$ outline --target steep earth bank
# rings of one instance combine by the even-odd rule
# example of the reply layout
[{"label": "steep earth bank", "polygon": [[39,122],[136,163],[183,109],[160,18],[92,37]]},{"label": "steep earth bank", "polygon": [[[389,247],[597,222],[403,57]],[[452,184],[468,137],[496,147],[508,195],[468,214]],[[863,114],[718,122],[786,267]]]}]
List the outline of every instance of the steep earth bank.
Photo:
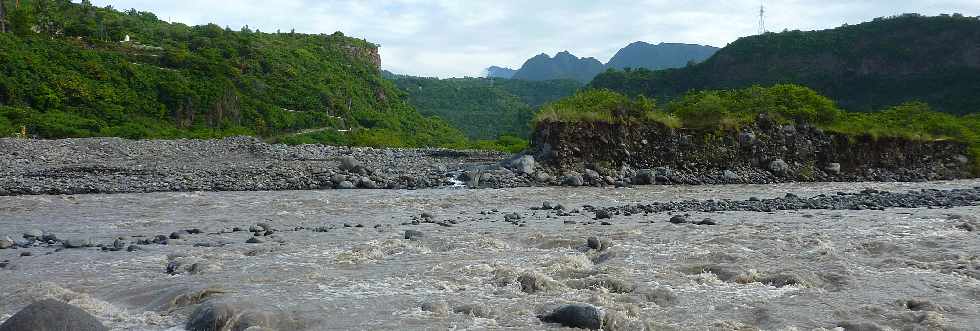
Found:
[{"label": "steep earth bank", "polygon": [[824,132],[810,125],[781,125],[762,117],[755,124],[737,131],[674,129],[658,124],[562,123],[554,122],[539,124],[534,134],[532,154],[549,172],[562,174],[566,183],[581,181],[585,184],[626,182],[634,184],[685,184],[768,183],[798,181],[919,181],[970,178],[972,168],[967,145],[952,141],[919,141],[897,138],[854,137]]}]

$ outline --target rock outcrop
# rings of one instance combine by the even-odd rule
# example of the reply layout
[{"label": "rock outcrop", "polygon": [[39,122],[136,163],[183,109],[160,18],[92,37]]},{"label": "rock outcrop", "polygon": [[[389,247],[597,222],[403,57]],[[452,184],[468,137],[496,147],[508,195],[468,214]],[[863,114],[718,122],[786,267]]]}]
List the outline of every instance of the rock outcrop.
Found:
[{"label": "rock outcrop", "polygon": [[609,177],[631,180],[633,184],[686,184],[767,183],[797,181],[916,181],[970,178],[972,169],[967,144],[951,141],[917,141],[899,138],[878,138],[828,133],[809,125],[781,125],[762,116],[752,125],[737,131],[674,129],[658,124],[569,123],[556,122],[540,123],[533,136],[532,151],[540,166],[555,173],[570,174],[581,173],[589,169]]}]

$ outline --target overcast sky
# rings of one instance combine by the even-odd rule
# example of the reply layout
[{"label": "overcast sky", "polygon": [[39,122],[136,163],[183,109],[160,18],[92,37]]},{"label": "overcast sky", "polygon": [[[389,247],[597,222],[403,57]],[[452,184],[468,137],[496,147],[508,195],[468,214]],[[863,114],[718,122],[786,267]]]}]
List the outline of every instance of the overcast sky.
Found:
[{"label": "overcast sky", "polygon": [[[634,41],[698,43],[722,47],[742,36],[755,34],[758,29],[759,0],[714,0],[692,1],[662,0],[318,0],[115,0],[92,0],[97,6],[111,5],[118,9],[134,8],[156,13],[160,19],[181,22],[192,25],[212,23],[237,29],[245,25],[267,32],[294,30],[307,33],[329,33],[340,31],[381,45],[383,68],[397,73],[424,76],[452,77],[479,76],[484,68],[493,65],[519,68],[527,58],[542,53],[554,54],[565,49],[580,57],[594,57],[605,63],[619,49]],[[766,2],[768,31],[824,29],[863,22],[877,17],[913,12],[931,15],[959,12],[969,16],[980,16],[980,0],[782,0]]]}]

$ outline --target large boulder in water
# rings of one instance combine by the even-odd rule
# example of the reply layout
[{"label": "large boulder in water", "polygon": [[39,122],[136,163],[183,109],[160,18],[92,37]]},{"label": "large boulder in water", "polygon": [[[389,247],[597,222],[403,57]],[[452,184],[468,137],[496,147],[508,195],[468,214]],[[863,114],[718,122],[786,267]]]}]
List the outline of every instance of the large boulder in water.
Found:
[{"label": "large boulder in water", "polygon": [[265,309],[252,304],[228,302],[213,300],[204,303],[197,307],[191,315],[185,325],[185,329],[189,331],[243,331],[251,328],[281,330],[294,330],[303,328],[302,324],[287,316],[282,312],[272,308]]},{"label": "large boulder in water", "polygon": [[557,323],[568,327],[589,329],[593,330],[597,330],[602,327],[603,313],[599,308],[588,304],[573,304],[559,307],[549,314],[538,316],[541,321],[548,323]]},{"label": "large boulder in water", "polygon": [[14,315],[0,326],[0,331],[22,331],[26,330],[37,331],[105,331],[109,329],[91,315],[80,308],[52,299],[36,302],[26,307]]}]

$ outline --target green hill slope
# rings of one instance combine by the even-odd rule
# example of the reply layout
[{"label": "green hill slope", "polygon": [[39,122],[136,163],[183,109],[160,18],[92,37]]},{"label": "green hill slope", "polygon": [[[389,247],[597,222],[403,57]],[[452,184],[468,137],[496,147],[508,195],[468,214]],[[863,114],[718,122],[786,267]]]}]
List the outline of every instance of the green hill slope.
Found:
[{"label": "green hill slope", "polygon": [[408,102],[426,116],[438,116],[464,131],[470,139],[495,139],[501,136],[512,136],[526,139],[530,133],[530,121],[539,107],[547,103],[572,95],[582,84],[572,80],[532,81],[479,78],[461,78],[447,79],[395,76],[390,76],[398,87],[406,92]]},{"label": "green hill slope", "polygon": [[941,111],[960,114],[980,111],[980,18],[953,16],[926,17],[910,14],[856,25],[821,31],[772,33],[742,38],[725,47],[705,62],[684,68],[659,71],[639,70],[606,72],[596,77],[590,85],[596,88],[607,88],[622,92],[671,99],[693,90],[741,88],[757,84],[766,85],[792,83],[808,86],[838,102],[842,108],[852,111],[872,111],[912,101],[924,101]]},{"label": "green hill slope", "polygon": [[[401,91],[380,76],[377,45],[341,34],[323,35],[254,31],[246,28],[236,31],[214,25],[192,26],[162,22],[153,13],[97,8],[86,1],[78,5],[65,0],[22,0],[18,9],[12,0],[4,0],[13,32],[0,34],[0,134],[5,136],[25,125],[28,134],[46,138],[105,136],[136,138],[212,137],[240,134],[280,137],[285,141],[384,146],[454,146],[466,144],[463,134],[443,121],[422,116],[404,101]],[[304,129],[316,133],[302,137],[289,136]]]}]

